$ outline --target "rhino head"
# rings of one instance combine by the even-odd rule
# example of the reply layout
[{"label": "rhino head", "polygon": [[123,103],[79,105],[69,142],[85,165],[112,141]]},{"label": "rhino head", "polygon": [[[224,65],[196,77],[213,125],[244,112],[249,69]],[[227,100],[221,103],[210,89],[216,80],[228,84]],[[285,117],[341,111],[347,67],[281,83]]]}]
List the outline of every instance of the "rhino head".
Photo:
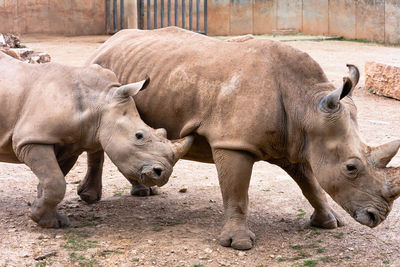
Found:
[{"label": "rhino head", "polygon": [[140,117],[134,101],[132,97],[145,88],[149,82],[149,77],[148,79],[139,82],[121,86],[115,90],[113,94],[109,98],[108,104],[103,109],[99,130],[99,138],[101,145],[106,153],[122,174],[129,180],[135,180],[147,186],[161,186],[167,183],[173,169],[173,165],[188,152],[194,138],[190,136],[170,142],[167,138],[167,133],[165,129],[154,129],[145,124]]},{"label": "rhino head", "polygon": [[372,228],[378,225],[387,217],[391,209],[393,201],[400,195],[400,168],[391,168],[385,167],[396,154],[400,146],[400,140],[391,142],[377,147],[370,147],[361,140],[356,119],[356,108],[351,97],[351,93],[359,79],[359,72],[356,66],[347,65],[350,71],[349,77],[345,77],[341,87],[333,91],[326,90],[316,98],[316,109],[311,116],[313,122],[309,130],[311,134],[307,141],[307,152],[310,165],[322,188],[357,221]]}]

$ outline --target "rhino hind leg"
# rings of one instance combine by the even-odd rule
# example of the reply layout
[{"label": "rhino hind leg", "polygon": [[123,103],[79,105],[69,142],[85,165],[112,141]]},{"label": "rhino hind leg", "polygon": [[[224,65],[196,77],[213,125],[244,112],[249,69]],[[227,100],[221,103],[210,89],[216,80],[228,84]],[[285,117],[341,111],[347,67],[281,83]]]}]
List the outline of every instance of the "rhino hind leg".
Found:
[{"label": "rhino hind leg", "polygon": [[85,178],[81,182],[78,187],[77,193],[83,201],[89,204],[95,203],[101,199],[102,191],[102,174],[104,159],[104,151],[99,151],[94,153],[87,153],[87,159],[88,169]]},{"label": "rhino hind leg", "polygon": [[130,181],[131,185],[132,183],[132,188],[130,194],[133,196],[145,196],[156,195],[160,194],[159,189],[157,186],[148,187],[139,183],[140,182],[134,181]]},{"label": "rhino hind leg", "polygon": [[255,234],[249,230],[247,221],[248,199],[248,190],[252,169],[255,159],[251,154],[246,152],[221,149],[213,149],[213,156],[216,166],[223,199],[225,214],[226,218],[226,222],[219,237],[220,244],[223,246],[230,247],[240,250],[252,249],[255,239]]},{"label": "rhino hind leg", "polygon": [[311,205],[315,209],[310,219],[310,225],[321,228],[327,229],[331,229],[339,227],[344,225],[344,219],[329,206],[326,196],[326,194],[321,187],[309,167],[303,164],[292,164],[287,162],[276,164],[280,166],[294,179],[301,189],[303,194],[307,199]]},{"label": "rhino hind leg", "polygon": [[64,198],[66,187],[65,179],[56,159],[53,146],[49,145],[28,145],[23,148],[24,156],[23,161],[33,172],[39,178],[38,193],[38,198],[35,199],[30,209],[29,216],[42,227],[49,228],[57,228],[64,227],[69,225],[69,221],[67,217],[57,212],[57,205]]}]

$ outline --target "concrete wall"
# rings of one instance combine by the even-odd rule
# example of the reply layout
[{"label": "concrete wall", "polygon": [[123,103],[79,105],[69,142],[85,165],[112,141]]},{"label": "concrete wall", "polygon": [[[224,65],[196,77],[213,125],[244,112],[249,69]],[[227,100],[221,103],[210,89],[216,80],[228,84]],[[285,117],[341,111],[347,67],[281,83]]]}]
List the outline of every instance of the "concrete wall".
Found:
[{"label": "concrete wall", "polygon": [[[400,43],[400,0],[208,0],[208,35],[238,35],[250,33],[257,34],[272,33],[273,30],[288,29],[295,29],[306,34],[321,35],[340,35],[347,38],[362,39],[391,43]],[[33,33],[41,33],[75,35],[94,34],[106,34],[106,19],[105,8],[106,0],[0,0],[0,32]],[[136,0],[125,0],[125,25],[131,28],[137,27],[136,6]]]},{"label": "concrete wall", "polygon": [[252,33],[257,34],[272,33],[273,30],[294,29],[307,34],[320,35],[339,35],[347,38],[368,40],[391,43],[400,43],[400,0],[209,0],[208,35],[236,35]]},{"label": "concrete wall", "polygon": [[106,26],[105,1],[101,0],[0,0],[0,32],[29,33],[39,33],[60,34],[73,35],[96,34],[104,34]]}]

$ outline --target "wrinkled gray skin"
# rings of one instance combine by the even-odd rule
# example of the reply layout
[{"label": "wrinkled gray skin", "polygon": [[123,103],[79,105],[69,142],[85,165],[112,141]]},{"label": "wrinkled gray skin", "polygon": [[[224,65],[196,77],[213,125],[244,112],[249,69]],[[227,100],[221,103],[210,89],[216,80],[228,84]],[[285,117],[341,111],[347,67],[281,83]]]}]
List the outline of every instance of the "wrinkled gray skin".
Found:
[{"label": "wrinkled gray skin", "polygon": [[[68,218],[56,211],[57,204],[64,198],[66,186],[64,177],[73,166],[81,153],[87,150],[89,169],[103,159],[103,150],[127,179],[139,181],[148,186],[166,184],[171,173],[173,165],[188,149],[192,138],[188,137],[172,143],[166,139],[166,131],[162,129],[154,130],[148,126],[141,120],[132,97],[148,84],[148,80],[127,85],[121,86],[114,73],[97,65],[80,68],[65,66],[54,63],[35,65],[23,63],[0,52],[0,161],[12,163],[25,163],[39,179],[38,194],[29,213],[30,217],[42,227],[60,227],[68,225]],[[101,181],[95,177],[102,175],[100,169],[91,172],[79,186],[79,194],[87,203],[99,200],[101,193]]]},{"label": "wrinkled gray skin", "polygon": [[114,71],[120,82],[125,83],[141,79],[147,74],[153,77],[152,83],[146,91],[135,97],[138,109],[144,121],[153,127],[165,127],[171,139],[194,133],[195,141],[185,158],[205,162],[215,162],[217,170],[224,204],[226,222],[220,237],[220,244],[238,249],[248,249],[253,246],[254,234],[249,230],[247,222],[248,189],[253,163],[260,159],[280,166],[298,183],[304,195],[315,209],[311,219],[311,225],[324,228],[334,228],[343,224],[342,219],[329,207],[324,190],[357,221],[374,228],[385,219],[391,209],[393,201],[400,193],[400,168],[385,168],[400,147],[400,140],[378,147],[371,147],[363,143],[359,135],[356,117],[356,108],[350,94],[360,78],[356,66],[348,65],[350,73],[340,88],[335,89],[318,64],[309,55],[282,43],[263,39],[253,39],[225,42],[173,27],[153,31],[125,30],[114,35],[95,52],[88,62],[101,65]]}]

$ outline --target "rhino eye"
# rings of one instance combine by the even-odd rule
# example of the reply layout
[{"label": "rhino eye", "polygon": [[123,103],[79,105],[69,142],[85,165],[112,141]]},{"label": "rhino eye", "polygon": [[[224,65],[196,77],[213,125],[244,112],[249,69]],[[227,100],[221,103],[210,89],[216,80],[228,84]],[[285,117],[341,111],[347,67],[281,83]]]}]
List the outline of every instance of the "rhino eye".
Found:
[{"label": "rhino eye", "polygon": [[356,171],[357,169],[357,167],[356,166],[351,164],[347,164],[346,167],[347,171],[352,172]]},{"label": "rhino eye", "polygon": [[143,138],[143,134],[141,132],[137,132],[135,135],[138,140],[142,139]]}]

